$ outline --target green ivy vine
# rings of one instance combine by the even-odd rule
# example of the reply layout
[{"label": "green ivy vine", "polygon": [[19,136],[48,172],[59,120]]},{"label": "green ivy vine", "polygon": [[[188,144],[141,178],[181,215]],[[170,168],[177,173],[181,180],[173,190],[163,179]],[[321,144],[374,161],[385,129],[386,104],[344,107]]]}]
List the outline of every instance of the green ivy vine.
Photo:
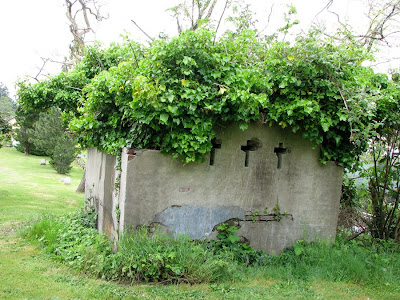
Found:
[{"label": "green ivy vine", "polygon": [[324,39],[317,31],[297,38],[294,44],[264,39],[251,30],[242,30],[239,34],[227,33],[215,42],[214,33],[203,28],[196,31],[186,31],[176,38],[157,40],[147,47],[130,42],[103,50],[97,45],[87,49],[85,58],[73,71],[55,76],[48,80],[35,84],[20,83],[19,100],[24,105],[34,107],[57,105],[71,118],[70,128],[77,134],[80,144],[113,154],[118,154],[123,147],[158,149],[188,162],[201,160],[211,149],[217,123],[236,122],[241,129],[245,130],[251,121],[262,120],[297,132],[321,148],[321,162],[334,161],[343,166],[349,166],[365,148],[365,142],[355,142],[353,134],[364,131],[376,113],[362,105],[361,99],[374,96],[375,91],[381,89],[375,83],[386,79],[376,77],[372,70],[362,65],[369,57],[361,47],[351,43],[337,43],[333,40]]}]

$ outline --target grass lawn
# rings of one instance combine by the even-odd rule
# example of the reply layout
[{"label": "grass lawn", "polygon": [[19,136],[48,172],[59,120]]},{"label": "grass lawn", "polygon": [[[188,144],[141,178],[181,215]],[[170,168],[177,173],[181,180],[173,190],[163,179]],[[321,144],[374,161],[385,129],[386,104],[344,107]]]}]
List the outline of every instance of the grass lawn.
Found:
[{"label": "grass lawn", "polygon": [[69,176],[72,181],[72,185],[65,185],[59,181],[64,176],[56,173],[50,165],[40,166],[41,157],[33,156],[26,156],[12,148],[1,148],[0,153],[0,299],[400,299],[399,286],[377,286],[353,283],[323,281],[281,280],[269,275],[267,270],[259,269],[251,269],[238,275],[232,282],[205,285],[174,285],[170,286],[143,284],[126,286],[93,278],[69,269],[67,265],[58,262],[50,258],[34,246],[21,239],[18,234],[21,227],[27,226],[31,220],[43,213],[54,213],[59,214],[76,210],[83,205],[83,194],[76,194],[75,189],[79,183],[82,175],[82,170],[75,165]]}]

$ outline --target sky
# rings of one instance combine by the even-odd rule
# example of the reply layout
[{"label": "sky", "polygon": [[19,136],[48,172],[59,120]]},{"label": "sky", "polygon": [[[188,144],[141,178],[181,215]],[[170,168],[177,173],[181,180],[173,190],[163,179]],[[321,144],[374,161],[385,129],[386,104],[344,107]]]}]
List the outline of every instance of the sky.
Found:
[{"label": "sky", "polygon": [[[64,57],[68,55],[68,46],[72,38],[65,13],[64,0],[0,0],[0,34],[2,42],[0,48],[0,81],[8,87],[11,96],[14,97],[15,93],[14,85],[17,80],[28,76],[35,77],[44,63],[42,58],[50,58],[56,61],[63,61]],[[102,4],[102,11],[110,16],[98,24],[92,23],[97,35],[88,37],[87,43],[98,40],[105,44],[121,41],[121,34],[128,34],[132,40],[146,42],[146,38],[134,25],[131,20],[135,20],[149,35],[157,37],[159,32],[164,32],[170,36],[177,35],[176,22],[166,10],[180,2],[179,0],[99,0]],[[283,14],[287,9],[287,5],[291,3],[295,6],[298,12],[296,18],[300,20],[298,28],[306,31],[312,22],[323,23],[329,28],[337,24],[335,15],[327,12],[317,15],[327,4],[329,0],[294,0],[290,1],[282,0],[247,0],[258,21],[257,25],[260,29],[266,26],[271,7],[273,7],[269,24],[266,30],[271,32],[283,24]],[[366,11],[365,0],[334,0],[333,5],[329,8],[340,15],[342,21],[346,20],[352,23],[354,27],[362,29],[366,25],[364,15]],[[44,74],[57,74],[60,70],[60,64],[51,63],[46,65]],[[392,61],[383,65],[381,72],[390,67],[398,67],[398,61]],[[219,16],[225,1],[220,0],[214,16]],[[390,55],[385,52],[384,56]]]}]

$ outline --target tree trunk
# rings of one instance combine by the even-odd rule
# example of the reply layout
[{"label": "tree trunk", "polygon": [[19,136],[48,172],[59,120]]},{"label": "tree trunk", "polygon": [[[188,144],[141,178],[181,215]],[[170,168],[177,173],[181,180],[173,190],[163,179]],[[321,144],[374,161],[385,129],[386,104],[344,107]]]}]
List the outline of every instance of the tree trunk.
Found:
[{"label": "tree trunk", "polygon": [[80,183],[76,190],[77,193],[84,193],[85,191],[86,175],[85,177],[86,173],[86,168],[85,170]]}]

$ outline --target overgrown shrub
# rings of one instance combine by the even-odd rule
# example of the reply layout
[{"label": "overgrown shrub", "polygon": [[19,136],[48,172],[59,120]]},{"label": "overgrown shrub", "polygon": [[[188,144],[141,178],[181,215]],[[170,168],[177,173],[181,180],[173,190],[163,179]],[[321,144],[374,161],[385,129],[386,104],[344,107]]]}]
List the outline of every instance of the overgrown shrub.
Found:
[{"label": "overgrown shrub", "polygon": [[138,230],[124,235],[120,241],[117,256],[121,265],[119,277],[134,281],[186,282],[190,283],[201,282],[213,282],[228,277],[234,263],[224,260],[220,255],[215,255],[200,244],[193,243],[188,237],[183,236],[176,238],[160,233],[149,236],[146,228],[142,228]]},{"label": "overgrown shrub", "polygon": [[268,255],[261,251],[256,251],[232,236],[235,231],[234,227],[226,225],[220,229],[220,240],[212,242],[194,242],[185,237],[174,238],[162,233],[149,234],[146,227],[127,232],[122,236],[115,254],[112,250],[112,242],[94,228],[96,221],[96,213],[82,210],[78,213],[60,217],[50,215],[44,216],[29,229],[25,236],[29,239],[39,242],[47,252],[74,268],[104,279],[128,283],[141,281],[167,283],[205,283],[237,280],[237,278],[265,276],[289,281],[296,280],[320,280],[400,286],[400,249],[396,243],[383,241],[379,244],[372,239],[348,241],[344,236],[340,235],[334,244],[319,242],[307,243],[301,240],[278,256]]},{"label": "overgrown shrub", "polygon": [[256,264],[260,265],[264,262],[267,256],[265,252],[259,250],[255,250],[246,243],[240,240],[239,236],[234,234],[239,231],[237,227],[230,225],[227,223],[223,223],[218,225],[216,229],[218,230],[217,240],[210,240],[206,246],[212,250],[216,254],[223,254],[231,259],[247,266]]},{"label": "overgrown shrub", "polygon": [[227,261],[225,257],[215,254],[201,245],[191,242],[187,237],[179,237],[175,239],[159,232],[150,236],[145,227],[124,234],[119,243],[117,253],[112,253],[112,243],[103,235],[98,234],[97,230],[90,225],[94,224],[93,214],[81,210],[79,213],[61,217],[49,215],[43,217],[33,225],[26,235],[29,239],[39,241],[45,250],[57,258],[68,263],[72,267],[105,279],[127,282],[141,281],[171,283],[179,282],[196,283],[217,281],[231,276],[237,265],[232,261]]}]

